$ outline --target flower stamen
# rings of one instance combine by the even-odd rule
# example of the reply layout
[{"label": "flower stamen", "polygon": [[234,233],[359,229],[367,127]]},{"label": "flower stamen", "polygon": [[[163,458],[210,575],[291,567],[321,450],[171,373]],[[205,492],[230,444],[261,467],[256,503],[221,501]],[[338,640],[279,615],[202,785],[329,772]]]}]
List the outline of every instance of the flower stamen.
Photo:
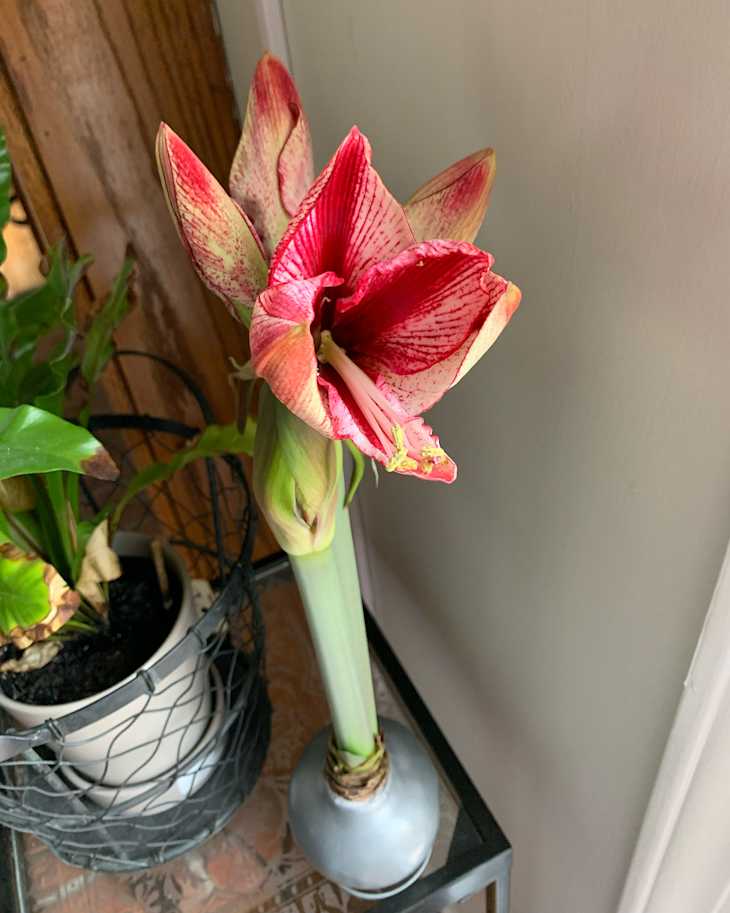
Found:
[{"label": "flower stamen", "polygon": [[395,446],[395,451],[388,462],[385,467],[386,471],[391,472],[402,469],[407,470],[416,470],[419,465],[417,461],[408,455],[405,439],[405,435],[402,426],[397,424],[392,426],[391,431],[392,436]]},{"label": "flower stamen", "polygon": [[330,331],[322,330],[317,351],[317,358],[321,363],[330,365],[339,374],[379,442],[387,459],[385,466],[386,471],[414,471],[427,464],[429,473],[437,461],[446,455],[441,449],[428,447],[420,451],[413,445],[408,436],[407,423],[415,419],[400,414],[375,383],[346,353],[334,340]]}]

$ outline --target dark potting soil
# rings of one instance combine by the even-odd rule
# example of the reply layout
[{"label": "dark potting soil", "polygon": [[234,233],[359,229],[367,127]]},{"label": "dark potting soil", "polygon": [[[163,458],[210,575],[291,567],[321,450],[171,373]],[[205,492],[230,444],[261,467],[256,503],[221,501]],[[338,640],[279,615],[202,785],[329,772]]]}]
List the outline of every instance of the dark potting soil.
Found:
[{"label": "dark potting soil", "polygon": [[7,696],[23,703],[52,705],[83,699],[111,687],[138,669],[162,644],[172,628],[180,605],[181,585],[175,574],[169,574],[172,601],[170,609],[165,610],[153,562],[144,557],[121,558],[122,576],[109,584],[109,625],[93,634],[80,636],[64,641],[61,651],[49,664],[37,671],[0,674],[0,686]]}]

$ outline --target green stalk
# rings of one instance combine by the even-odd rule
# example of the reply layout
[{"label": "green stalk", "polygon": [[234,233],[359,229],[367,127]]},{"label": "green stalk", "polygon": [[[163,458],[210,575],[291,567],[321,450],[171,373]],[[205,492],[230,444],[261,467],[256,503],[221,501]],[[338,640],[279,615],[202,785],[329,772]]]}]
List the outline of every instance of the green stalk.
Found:
[{"label": "green stalk", "polygon": [[94,633],[98,630],[95,625],[87,621],[78,618],[75,616],[65,622],[63,626],[59,630],[55,636],[62,636],[66,633],[71,632],[90,633]]},{"label": "green stalk", "polygon": [[356,570],[347,564],[347,535],[351,538],[349,522],[341,524],[346,546],[334,544],[322,551],[299,556],[289,556],[304,605],[332,717],[336,744],[348,766],[355,767],[369,758],[376,749],[374,737],[377,731],[371,675],[364,675],[363,656],[367,657],[367,646]]},{"label": "green stalk", "polygon": [[338,569],[344,603],[350,620],[353,649],[360,686],[366,706],[372,732],[378,733],[378,722],[373,691],[372,674],[359,579],[349,513],[349,508],[344,506],[344,500],[341,500],[336,519],[335,533],[332,545]]}]

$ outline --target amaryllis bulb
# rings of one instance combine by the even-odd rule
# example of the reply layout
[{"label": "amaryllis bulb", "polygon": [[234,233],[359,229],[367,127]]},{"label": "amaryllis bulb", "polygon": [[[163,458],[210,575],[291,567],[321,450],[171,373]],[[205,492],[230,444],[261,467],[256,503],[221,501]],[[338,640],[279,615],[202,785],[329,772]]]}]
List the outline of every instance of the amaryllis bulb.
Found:
[{"label": "amaryllis bulb", "polygon": [[254,453],[253,487],[258,503],[281,548],[291,555],[304,555],[324,550],[331,544],[334,534],[342,471],[342,454],[340,442],[324,437],[290,412],[267,388],[263,386],[259,400],[259,411]]}]

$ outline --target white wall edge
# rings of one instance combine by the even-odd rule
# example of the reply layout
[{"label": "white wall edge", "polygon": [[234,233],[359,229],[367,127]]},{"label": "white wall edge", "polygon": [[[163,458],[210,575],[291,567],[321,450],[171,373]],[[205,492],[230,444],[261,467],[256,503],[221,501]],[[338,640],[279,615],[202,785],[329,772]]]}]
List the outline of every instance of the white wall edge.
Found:
[{"label": "white wall edge", "polygon": [[281,0],[255,0],[256,15],[261,35],[262,46],[271,52],[282,61],[291,73],[291,61],[284,14]]},{"label": "white wall edge", "polygon": [[[650,906],[652,894],[662,875],[662,863],[681,826],[681,813],[709,738],[718,721],[719,710],[730,686],[730,548],[729,544],[705,621],[684,686],[684,690],[650,799],[629,870],[617,913],[654,913]],[[697,861],[697,878],[702,879],[702,852],[698,846]]]}]

